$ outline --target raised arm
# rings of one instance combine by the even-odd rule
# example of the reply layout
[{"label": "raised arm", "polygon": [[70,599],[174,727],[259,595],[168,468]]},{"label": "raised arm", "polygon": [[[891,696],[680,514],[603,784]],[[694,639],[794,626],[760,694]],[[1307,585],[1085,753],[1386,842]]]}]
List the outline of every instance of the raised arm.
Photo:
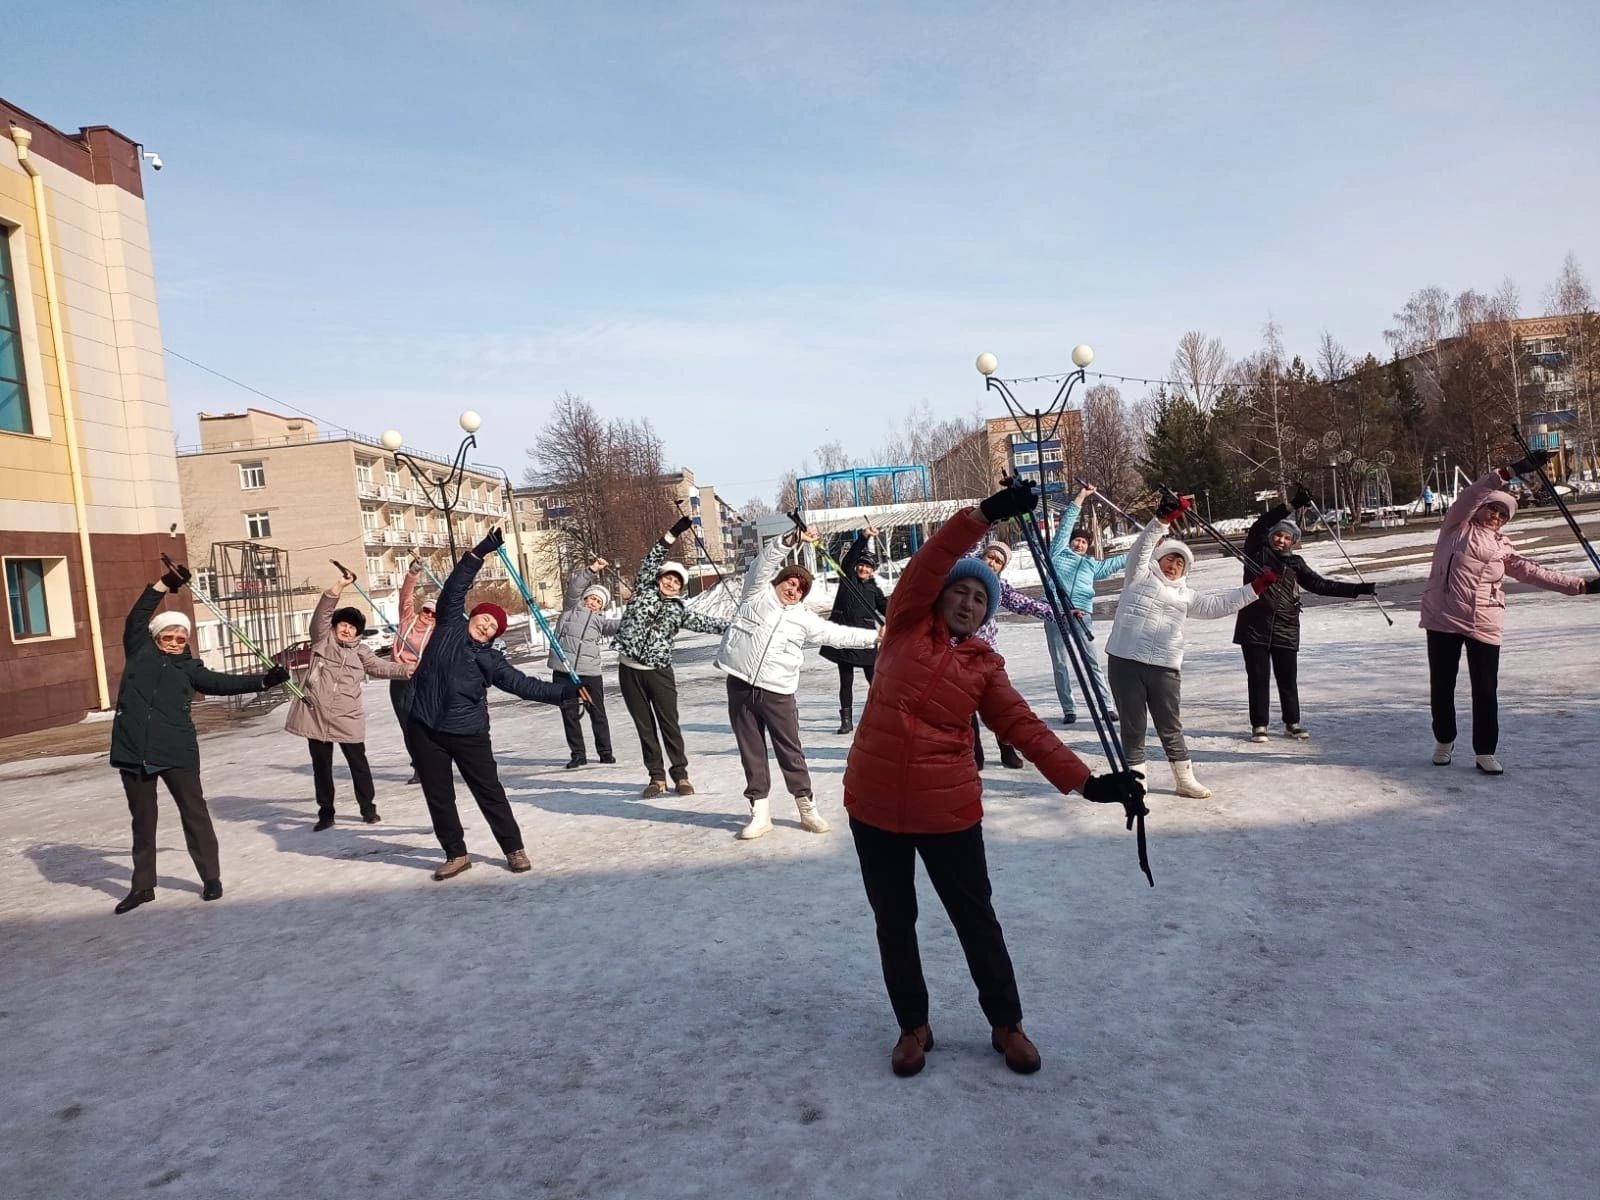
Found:
[{"label": "raised arm", "polygon": [[591,568],[586,566],[575,571],[569,579],[564,596],[565,608],[575,608],[581,601],[584,593],[596,580],[597,576]]},{"label": "raised arm", "polygon": [[131,654],[150,639],[149,623],[167,591],[163,584],[157,583],[146,587],[134,604],[126,618],[124,632],[124,654]]},{"label": "raised arm", "polygon": [[1081,491],[1060,513],[1056,530],[1052,537],[1048,553],[1053,558],[1063,555],[1070,550],[1071,533],[1077,525],[1081,511],[1082,500],[1086,493]]},{"label": "raised arm", "polygon": [[864,531],[859,531],[843,558],[840,565],[846,572],[853,572],[861,557],[867,552],[869,545],[869,535]]},{"label": "raised arm", "polygon": [[329,588],[319,598],[310,618],[308,636],[313,643],[320,641],[329,634],[331,627],[331,616],[338,604],[341,593],[337,588]]},{"label": "raised arm", "polygon": [[1267,542],[1268,534],[1273,526],[1290,515],[1291,510],[1287,504],[1280,503],[1262,514],[1254,521],[1247,532],[1242,552],[1251,559],[1258,559]]},{"label": "raised arm", "polygon": [[746,602],[758,594],[763,586],[769,583],[780,568],[792,544],[785,536],[775,538],[765,547],[746,572],[741,595],[741,603]]},{"label": "raised arm", "polygon": [[1157,545],[1168,532],[1168,525],[1158,517],[1154,517],[1143,529],[1125,557],[1125,566],[1129,574],[1137,574],[1148,567],[1153,558]]},{"label": "raised arm", "polygon": [[1498,470],[1491,470],[1459,493],[1456,499],[1450,506],[1441,525],[1441,533],[1461,527],[1484,502],[1490,493],[1504,489],[1506,482]]},{"label": "raised arm", "polygon": [[482,568],[485,554],[493,553],[498,543],[493,535],[461,557],[444,583],[435,609],[436,621],[441,626],[466,625],[465,600],[477,575]]},{"label": "raised arm", "polygon": [[886,636],[914,624],[928,613],[943,588],[945,579],[950,570],[974,541],[980,541],[990,527],[978,507],[969,507],[952,516],[909,560],[895,587],[889,606],[885,630]]},{"label": "raised arm", "polygon": [[399,592],[398,601],[399,628],[404,629],[409,627],[415,618],[415,590],[420,574],[420,568],[414,562],[404,576]]}]

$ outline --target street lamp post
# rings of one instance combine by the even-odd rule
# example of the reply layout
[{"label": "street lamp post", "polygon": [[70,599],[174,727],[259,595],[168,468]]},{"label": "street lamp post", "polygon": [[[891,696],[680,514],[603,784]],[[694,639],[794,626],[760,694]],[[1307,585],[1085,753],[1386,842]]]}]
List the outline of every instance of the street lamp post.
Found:
[{"label": "street lamp post", "polygon": [[[516,511],[514,494],[509,475],[505,468],[492,464],[474,463],[473,468],[491,471],[501,476],[504,483],[506,504],[505,508],[513,539],[513,550],[517,563],[519,572],[526,581],[529,575],[527,559],[524,554],[520,539],[520,530]],[[541,585],[541,607],[544,587]]]},{"label": "street lamp post", "polygon": [[1084,343],[1073,348],[1071,359],[1077,370],[1067,375],[1050,404],[1042,409],[1035,408],[1031,413],[1023,407],[1005,381],[997,376],[998,360],[994,354],[986,352],[977,357],[976,368],[985,378],[986,389],[998,390],[1020,433],[1026,431],[1022,421],[1032,416],[1035,436],[1034,443],[1041,495],[1040,513],[1044,540],[1048,544],[1050,537],[1049,514],[1044,465],[1044,423],[1047,418],[1051,421],[1050,432],[1052,440],[1058,440],[1059,428],[1073,387],[1086,379],[1086,368],[1094,359],[1093,349]]},{"label": "street lamp post", "polygon": [[403,450],[404,440],[398,429],[385,430],[380,439],[381,445],[390,452],[396,465],[404,464],[418,483],[430,506],[444,515],[452,566],[457,558],[451,514],[459,502],[466,464],[466,452],[477,445],[475,435],[481,425],[479,413],[469,409],[460,414],[459,425],[466,435],[458,448],[449,473],[442,476],[431,475]]}]

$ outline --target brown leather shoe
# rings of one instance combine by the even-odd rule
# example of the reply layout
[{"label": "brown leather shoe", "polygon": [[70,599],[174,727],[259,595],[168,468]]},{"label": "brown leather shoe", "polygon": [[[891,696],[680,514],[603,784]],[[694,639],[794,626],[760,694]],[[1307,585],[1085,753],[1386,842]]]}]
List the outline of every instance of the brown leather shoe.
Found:
[{"label": "brown leather shoe", "polygon": [[514,873],[521,873],[531,871],[531,863],[525,850],[520,849],[507,855],[507,868]]},{"label": "brown leather shoe", "polygon": [[442,881],[455,877],[471,867],[471,858],[463,854],[462,856],[452,857],[435,870],[432,877],[435,881]]},{"label": "brown leather shoe", "polygon": [[695,794],[695,790],[689,779],[683,779],[676,782],[676,791],[679,796],[691,796]]},{"label": "brown leather shoe", "polygon": [[1038,1050],[1017,1024],[1009,1027],[992,1027],[992,1045],[995,1051],[1004,1055],[1007,1067],[1018,1074],[1030,1074],[1038,1071],[1042,1063]]},{"label": "brown leather shoe", "polygon": [[641,792],[641,796],[645,798],[651,798],[665,794],[667,788],[664,780],[655,779],[651,779]]},{"label": "brown leather shoe", "polygon": [[914,1030],[902,1032],[891,1054],[891,1067],[895,1075],[902,1077],[914,1076],[922,1070],[925,1064],[925,1052],[933,1048],[934,1042],[930,1027],[925,1024]]}]

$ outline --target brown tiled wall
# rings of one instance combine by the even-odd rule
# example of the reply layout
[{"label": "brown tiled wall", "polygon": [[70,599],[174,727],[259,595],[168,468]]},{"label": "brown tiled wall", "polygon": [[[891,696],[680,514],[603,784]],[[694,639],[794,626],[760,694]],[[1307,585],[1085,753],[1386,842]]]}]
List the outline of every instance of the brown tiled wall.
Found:
[{"label": "brown tiled wall", "polygon": [[[0,554],[7,556],[65,557],[69,562],[76,633],[74,638],[21,644],[11,643],[8,628],[0,631],[0,737],[73,722],[98,705],[83,576],[76,534],[0,532]],[[160,574],[160,553],[164,550],[179,562],[185,558],[184,537],[145,533],[141,535],[92,535],[111,700],[114,705],[123,664],[122,637],[125,618],[144,587]],[[167,601],[166,606],[180,608],[193,617],[192,603],[186,591],[179,602]]]}]

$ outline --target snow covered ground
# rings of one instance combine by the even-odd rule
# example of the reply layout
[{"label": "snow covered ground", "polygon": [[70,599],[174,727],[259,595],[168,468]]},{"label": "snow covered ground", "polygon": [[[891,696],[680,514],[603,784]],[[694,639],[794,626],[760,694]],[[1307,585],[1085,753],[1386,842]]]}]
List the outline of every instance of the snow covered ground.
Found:
[{"label": "snow covered ground", "polygon": [[[1244,684],[1229,621],[1192,624],[1184,713],[1210,802],[1177,801],[1157,761],[1150,827],[1154,891],[1138,875],[1132,839],[1108,810],[1052,794],[1034,771],[987,770],[987,834],[996,894],[1044,1071],[1021,1079],[994,1055],[957,942],[924,880],[923,947],[938,1043],[922,1076],[900,1081],[887,1068],[895,1031],[839,797],[847,740],[834,735],[834,669],[814,659],[801,692],[803,728],[831,835],[804,835],[786,803],[766,840],[737,843],[742,783],[707,639],[687,641],[679,671],[697,797],[643,802],[633,733],[617,696],[608,696],[622,764],[568,773],[556,711],[503,698],[494,705],[494,740],[536,871],[510,876],[470,801],[463,810],[477,867],[446,885],[427,877],[439,856],[379,687],[368,698],[384,825],[357,825],[341,766],[341,823],[316,834],[305,744],[281,734],[279,716],[204,741],[205,776],[222,844],[226,898],[201,905],[173,808],[163,805],[158,903],[113,918],[129,874],[127,814],[114,773],[92,759],[13,765],[0,774],[0,1181],[5,1197],[929,1197],[1593,1197],[1600,1172],[1600,1043],[1593,746],[1599,729],[1600,599],[1512,595],[1502,673],[1504,778],[1431,767],[1423,644],[1412,603],[1388,629],[1368,602],[1308,607],[1300,675],[1311,742],[1245,742]],[[1014,677],[1043,713],[1054,712],[1040,627],[1008,620],[1000,638]],[[1201,584],[1233,582],[1237,567],[1205,559]],[[1091,728],[1077,724],[1067,740],[1097,758]],[[1336,570],[1332,546],[1312,548],[1317,567]],[[1576,550],[1546,560],[1576,568]]]}]

